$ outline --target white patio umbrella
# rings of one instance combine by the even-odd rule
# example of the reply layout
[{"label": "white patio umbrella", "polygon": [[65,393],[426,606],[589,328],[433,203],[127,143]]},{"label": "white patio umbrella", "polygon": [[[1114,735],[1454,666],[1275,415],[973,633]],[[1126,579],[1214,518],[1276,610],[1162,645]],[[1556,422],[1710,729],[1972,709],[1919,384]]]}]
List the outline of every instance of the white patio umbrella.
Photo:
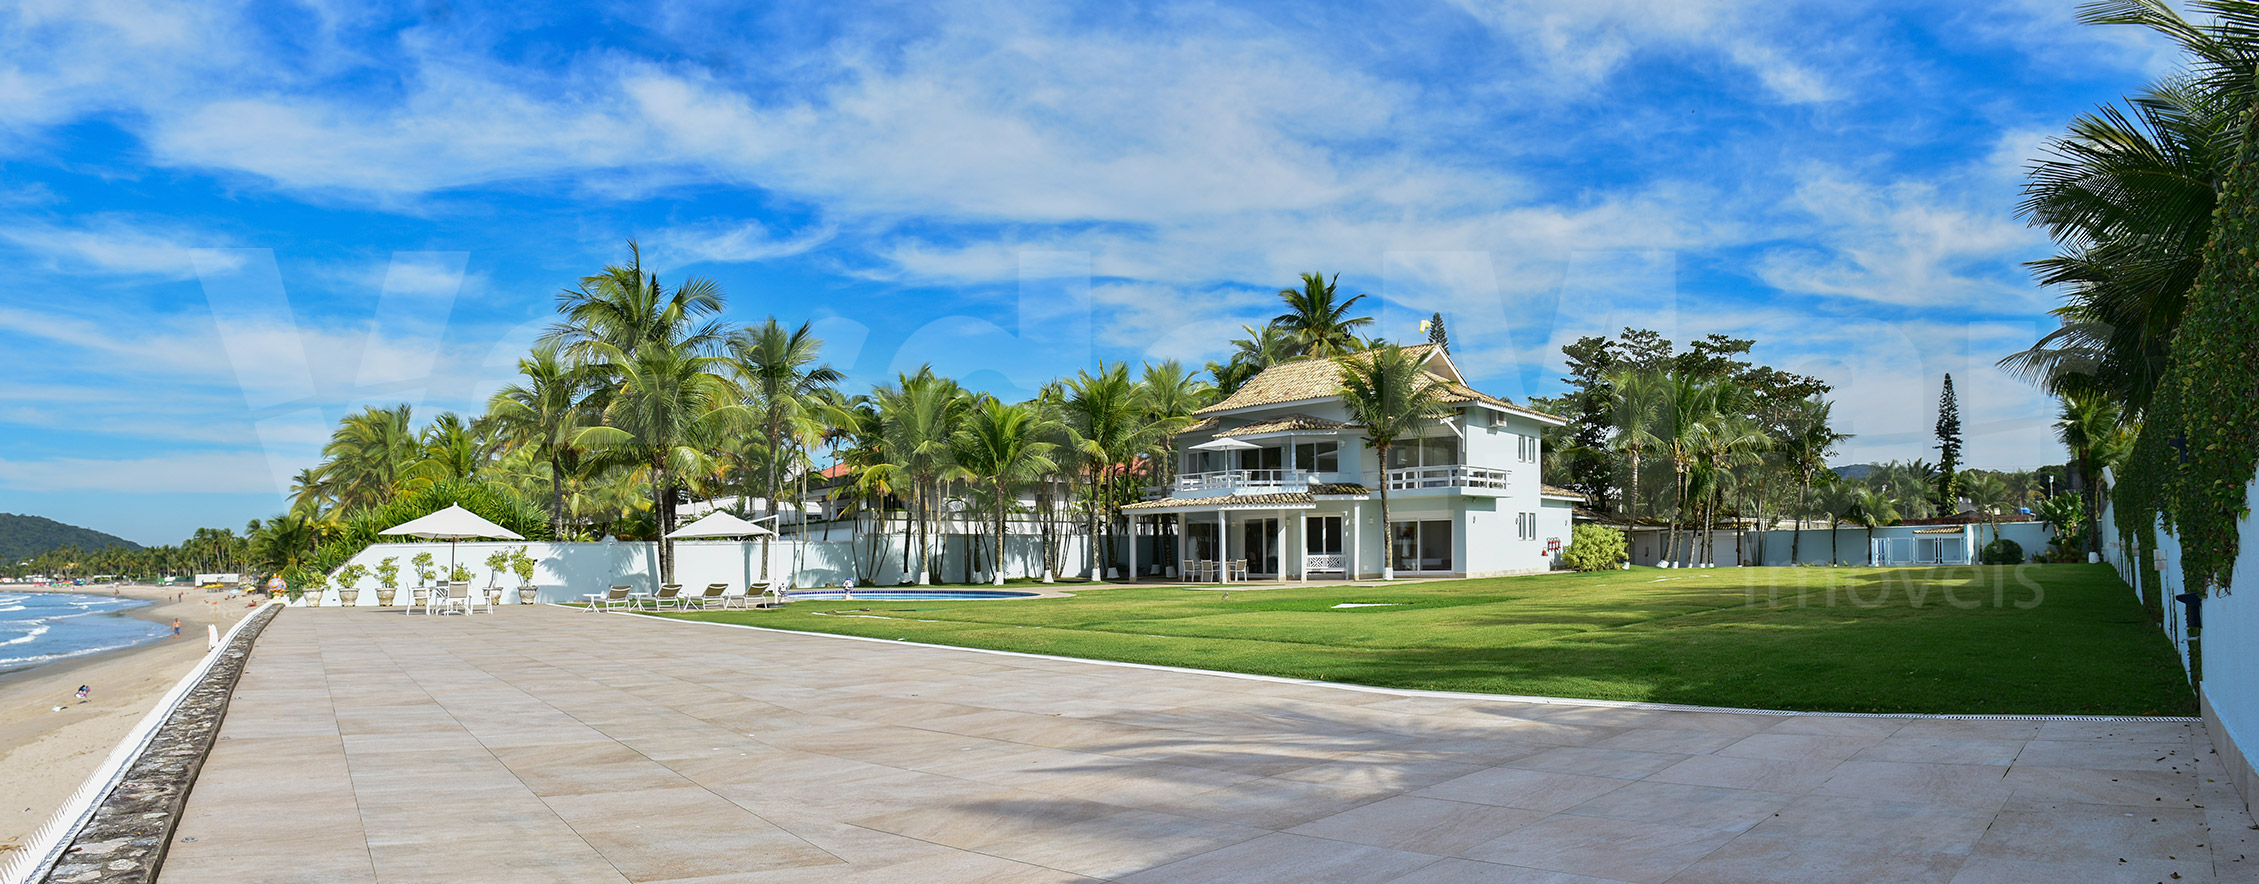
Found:
[{"label": "white patio umbrella", "polygon": [[[703,517],[668,533],[665,537],[672,539],[751,537],[776,533],[721,509],[716,510]],[[746,551],[744,571],[748,596],[753,592],[750,577],[750,552]]]},{"label": "white patio umbrella", "polygon": [[455,543],[461,539],[500,539],[523,540],[523,536],[496,524],[462,507],[458,504],[379,532],[382,536],[410,536],[427,539],[446,539],[450,541],[449,571],[451,576],[455,565]]},{"label": "white patio umbrella", "polygon": [[1218,438],[1191,446],[1189,447],[1196,450],[1219,451],[1250,450],[1259,449],[1261,446],[1234,438]]}]

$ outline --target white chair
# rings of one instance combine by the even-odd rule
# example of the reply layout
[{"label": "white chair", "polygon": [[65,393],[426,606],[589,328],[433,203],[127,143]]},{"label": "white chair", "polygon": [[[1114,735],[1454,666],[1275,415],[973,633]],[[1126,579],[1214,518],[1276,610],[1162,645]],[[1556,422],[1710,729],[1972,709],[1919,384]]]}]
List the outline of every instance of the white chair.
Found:
[{"label": "white chair", "polygon": [[587,612],[598,612],[633,606],[630,595],[633,587],[625,585],[616,585],[609,588],[607,593],[591,596]]},{"label": "white chair", "polygon": [[728,588],[728,584],[714,583],[708,585],[701,595],[693,596],[686,596],[681,599],[686,606],[694,606],[700,610],[706,610],[717,604],[725,604],[725,595]]},{"label": "white chair", "polygon": [[682,605],[681,593],[682,587],[678,584],[663,584],[649,602],[652,610],[671,609],[680,609]]},{"label": "white chair", "polygon": [[460,606],[465,614],[470,613],[471,593],[468,581],[450,582],[434,594],[434,602],[442,613],[451,612]]},{"label": "white chair", "polygon": [[455,593],[460,595],[459,603],[462,607],[466,615],[473,613],[473,607],[484,606],[487,613],[494,614],[494,608],[491,594],[485,591],[473,590],[467,582],[456,585]]}]

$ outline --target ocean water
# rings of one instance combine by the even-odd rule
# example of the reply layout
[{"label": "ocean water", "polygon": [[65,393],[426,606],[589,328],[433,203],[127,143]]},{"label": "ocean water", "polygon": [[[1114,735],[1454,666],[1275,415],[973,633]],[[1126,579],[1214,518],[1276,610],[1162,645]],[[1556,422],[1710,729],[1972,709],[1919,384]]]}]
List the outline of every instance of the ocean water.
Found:
[{"label": "ocean water", "polygon": [[124,615],[123,610],[151,604],[145,601],[102,595],[67,593],[32,593],[0,589],[0,672],[22,669],[59,659],[130,646],[170,634],[170,627]]}]

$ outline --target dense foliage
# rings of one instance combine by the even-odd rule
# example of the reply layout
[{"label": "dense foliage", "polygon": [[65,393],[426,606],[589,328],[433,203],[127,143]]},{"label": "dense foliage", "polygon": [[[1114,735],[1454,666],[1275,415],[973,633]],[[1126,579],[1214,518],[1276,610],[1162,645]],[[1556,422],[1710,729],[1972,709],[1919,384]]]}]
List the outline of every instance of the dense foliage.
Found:
[{"label": "dense foliage", "polygon": [[2025,553],[2020,544],[2009,538],[1998,538],[1986,544],[1981,550],[1979,556],[1979,564],[1988,565],[2009,565],[2020,564],[2025,561]]},{"label": "dense foliage", "polygon": [[101,532],[66,524],[38,516],[0,513],[0,559],[17,561],[64,547],[71,547],[84,552],[119,547],[131,550],[140,548],[138,544]]},{"label": "dense foliage", "polygon": [[1562,553],[1562,564],[1575,571],[1588,572],[1617,568],[1628,560],[1627,552],[1628,546],[1625,532],[1619,529],[1587,523],[1573,526],[1571,543]]}]

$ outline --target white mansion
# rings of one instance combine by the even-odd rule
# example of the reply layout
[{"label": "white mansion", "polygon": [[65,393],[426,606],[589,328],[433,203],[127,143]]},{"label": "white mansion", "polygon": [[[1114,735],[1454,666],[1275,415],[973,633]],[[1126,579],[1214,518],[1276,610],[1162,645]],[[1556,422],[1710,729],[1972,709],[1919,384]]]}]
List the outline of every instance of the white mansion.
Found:
[{"label": "white mansion", "polygon": [[[1184,569],[1193,579],[1379,577],[1387,563],[1384,544],[1395,545],[1404,575],[1496,576],[1546,570],[1569,539],[1572,509],[1581,496],[1541,485],[1542,430],[1566,421],[1471,389],[1442,347],[1409,347],[1452,410],[1416,440],[1398,440],[1380,465],[1338,396],[1339,367],[1329,359],[1304,359],[1269,367],[1220,402],[1198,412],[1204,420],[1176,436],[1178,474],[1164,496],[1124,507],[1144,535],[1173,535],[1180,540],[1175,563],[1132,562],[1134,574],[1162,565]],[[1391,522],[1383,527],[1377,489],[1384,482],[1389,492]]]}]

